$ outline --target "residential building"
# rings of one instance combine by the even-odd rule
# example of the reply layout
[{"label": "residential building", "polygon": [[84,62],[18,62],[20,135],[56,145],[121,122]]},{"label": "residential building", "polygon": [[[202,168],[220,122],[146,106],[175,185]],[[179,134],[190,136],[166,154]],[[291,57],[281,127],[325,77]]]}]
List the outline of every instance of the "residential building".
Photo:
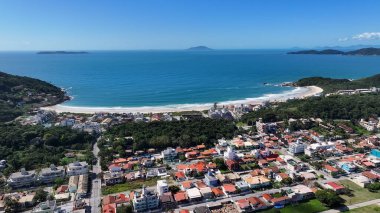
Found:
[{"label": "residential building", "polygon": [[141,192],[134,192],[133,201],[132,199],[133,206],[135,211],[140,212],[157,208],[159,205],[159,199],[156,194],[149,190],[144,187],[143,187]]},{"label": "residential building", "polygon": [[205,174],[204,182],[209,186],[215,187],[219,185],[219,181],[218,180],[213,174],[209,172],[208,174]]},{"label": "residential building", "polygon": [[328,182],[323,185],[326,189],[331,189],[336,192],[338,193],[342,193],[345,189],[346,188],[342,185],[336,182]]},{"label": "residential building", "polygon": [[353,182],[360,186],[360,187],[364,188],[369,184],[373,182],[368,178],[362,175],[354,177],[350,180]]},{"label": "residential building", "polygon": [[257,188],[261,188],[266,187],[271,185],[271,181],[266,177],[262,175],[258,176],[254,176],[256,177],[249,176],[242,179],[248,184],[250,188],[254,189]]},{"label": "residential building", "polygon": [[291,154],[297,154],[304,153],[307,146],[307,145],[302,142],[298,139],[297,141],[290,144],[288,150]]},{"label": "residential building", "polygon": [[124,174],[121,172],[104,172],[103,177],[104,183],[107,185],[112,185],[120,183],[123,183],[124,181]]},{"label": "residential building", "polygon": [[169,190],[168,185],[166,180],[158,180],[157,183],[157,192],[159,196],[163,195],[165,193],[169,192]]},{"label": "residential building", "polygon": [[163,210],[174,209],[176,206],[175,200],[174,199],[171,193],[172,192],[166,192],[159,196],[159,200],[160,200],[161,207]]},{"label": "residential building", "polygon": [[45,168],[41,169],[41,171],[38,176],[38,181],[44,183],[50,183],[54,182],[57,178],[64,178],[65,174],[65,170],[63,166],[60,166],[56,167],[53,163],[49,168]]},{"label": "residential building", "polygon": [[190,188],[192,189],[187,189],[186,192],[188,197],[190,201],[198,201],[202,199],[202,196],[200,190],[197,188]]},{"label": "residential building", "polygon": [[28,171],[26,171],[23,167],[20,172],[12,173],[9,177],[7,181],[8,185],[12,187],[13,188],[15,188],[27,186],[31,186],[35,184],[36,180],[36,173],[34,170]]},{"label": "residential building", "polygon": [[177,154],[176,149],[174,149],[170,147],[168,147],[168,148],[162,151],[161,153],[161,157],[162,157],[164,161],[173,161],[177,156]]},{"label": "residential building", "polygon": [[67,168],[67,175],[70,176],[74,176],[78,175],[87,174],[89,170],[88,169],[88,164],[85,162],[73,162],[75,163],[70,163]]}]

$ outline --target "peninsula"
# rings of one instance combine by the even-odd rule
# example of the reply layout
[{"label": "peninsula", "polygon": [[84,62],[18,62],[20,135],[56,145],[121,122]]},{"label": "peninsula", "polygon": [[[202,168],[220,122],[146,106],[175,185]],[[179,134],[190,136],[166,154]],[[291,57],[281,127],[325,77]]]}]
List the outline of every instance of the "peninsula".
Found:
[{"label": "peninsula", "polygon": [[365,56],[380,55],[380,48],[363,48],[361,49],[349,51],[342,51],[333,49],[317,50],[304,50],[292,52],[288,52],[288,54],[305,54],[324,55],[356,55]]}]

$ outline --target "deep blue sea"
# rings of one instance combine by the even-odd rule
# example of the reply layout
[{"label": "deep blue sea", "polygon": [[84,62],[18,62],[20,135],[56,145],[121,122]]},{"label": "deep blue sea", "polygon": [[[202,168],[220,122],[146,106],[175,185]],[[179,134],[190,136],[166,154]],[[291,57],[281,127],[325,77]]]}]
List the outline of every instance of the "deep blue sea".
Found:
[{"label": "deep blue sea", "polygon": [[183,104],[198,104],[238,100],[285,92],[292,90],[292,88],[288,88],[264,85],[265,82],[274,84],[289,81],[294,81],[302,77],[319,76],[338,78],[358,78],[380,73],[380,56],[345,56],[323,55],[286,55],[287,50],[218,50],[216,51],[92,51],[88,54],[56,55],[43,55],[32,52],[0,52],[0,70],[8,73],[33,77],[47,81],[66,89],[74,99],[64,105],[77,106],[119,107],[159,106]]}]

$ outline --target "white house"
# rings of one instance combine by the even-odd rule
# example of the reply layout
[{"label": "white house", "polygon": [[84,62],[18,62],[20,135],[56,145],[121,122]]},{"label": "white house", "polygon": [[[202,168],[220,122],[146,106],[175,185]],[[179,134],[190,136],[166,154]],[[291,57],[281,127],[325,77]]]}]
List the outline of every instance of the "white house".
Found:
[{"label": "white house", "polygon": [[67,167],[67,175],[69,176],[73,176],[78,175],[87,174],[89,170],[88,168],[88,164],[85,162],[73,162],[75,163],[70,163]]}]

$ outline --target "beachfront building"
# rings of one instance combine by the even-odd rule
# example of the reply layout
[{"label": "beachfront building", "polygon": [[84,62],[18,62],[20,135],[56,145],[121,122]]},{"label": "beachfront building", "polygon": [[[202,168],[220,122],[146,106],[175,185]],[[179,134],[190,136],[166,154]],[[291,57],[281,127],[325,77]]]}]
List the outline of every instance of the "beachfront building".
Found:
[{"label": "beachfront building", "polygon": [[73,162],[75,163],[70,163],[67,168],[67,175],[69,176],[73,176],[78,175],[87,174],[89,170],[88,169],[88,164],[85,162]]},{"label": "beachfront building", "polygon": [[8,185],[13,188],[17,188],[27,186],[31,186],[35,184],[36,180],[36,173],[34,170],[28,171],[26,171],[23,167],[20,172],[12,173],[9,177],[7,181]]},{"label": "beachfront building", "polygon": [[259,121],[256,122],[256,127],[259,134],[264,134],[271,133],[275,132],[277,128],[277,124],[275,123],[264,123],[262,119],[263,118],[259,118]]},{"label": "beachfront building", "polygon": [[65,174],[65,170],[63,166],[59,166],[57,167],[53,164],[51,164],[50,167],[41,169],[41,171],[38,176],[38,181],[42,183],[50,183],[54,182],[57,178],[64,178]]}]

